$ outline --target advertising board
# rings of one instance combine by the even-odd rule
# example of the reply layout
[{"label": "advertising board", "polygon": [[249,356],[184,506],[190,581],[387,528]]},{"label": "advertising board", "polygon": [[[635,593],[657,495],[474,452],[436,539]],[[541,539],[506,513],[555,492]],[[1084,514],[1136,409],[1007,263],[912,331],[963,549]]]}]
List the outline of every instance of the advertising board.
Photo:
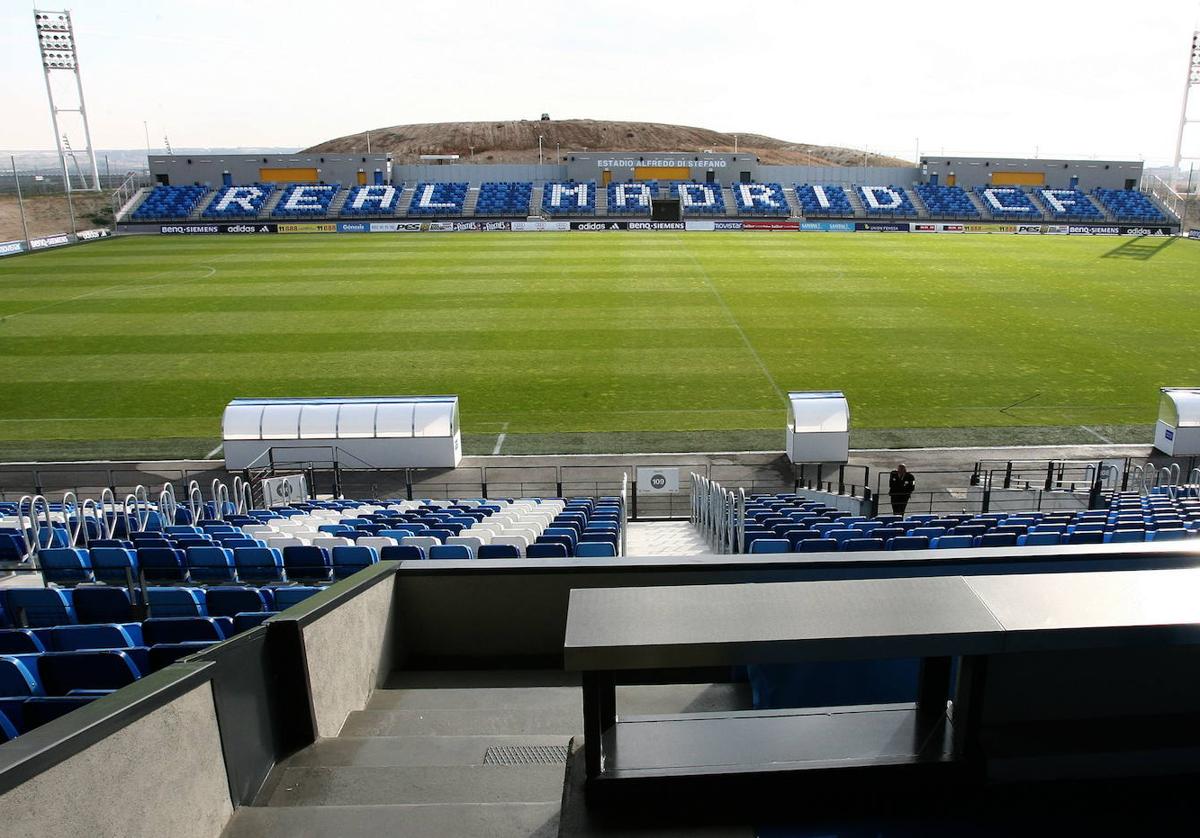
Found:
[{"label": "advertising board", "polygon": [[9,241],[7,242],[0,242],[0,257],[18,254],[25,251],[25,243],[22,241]]},{"label": "advertising board", "polygon": [[512,231],[517,232],[561,232],[570,230],[570,225],[568,221],[515,221],[510,223]]},{"label": "advertising board", "polygon": [[772,220],[744,220],[742,223],[742,230],[771,231],[799,231],[799,222]]},{"label": "advertising board", "polygon": [[906,222],[855,222],[855,227],[856,231],[882,232],[910,232],[910,224]]},{"label": "advertising board", "polygon": [[34,238],[29,241],[29,246],[31,250],[37,250],[51,248],[66,245],[72,243],[73,237],[69,234],[56,234],[54,235]]},{"label": "advertising board", "polygon": [[854,222],[846,221],[806,221],[799,224],[799,230],[806,232],[855,232],[856,226]]}]

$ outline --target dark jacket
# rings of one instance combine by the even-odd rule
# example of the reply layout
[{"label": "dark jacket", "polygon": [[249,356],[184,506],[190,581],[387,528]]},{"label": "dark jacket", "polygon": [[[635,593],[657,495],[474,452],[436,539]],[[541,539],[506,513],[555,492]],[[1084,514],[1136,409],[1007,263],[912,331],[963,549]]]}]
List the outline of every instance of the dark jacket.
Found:
[{"label": "dark jacket", "polygon": [[913,473],[907,472],[902,479],[897,471],[891,471],[889,479],[889,494],[894,496],[896,495],[907,496],[911,495],[915,487],[915,479]]}]

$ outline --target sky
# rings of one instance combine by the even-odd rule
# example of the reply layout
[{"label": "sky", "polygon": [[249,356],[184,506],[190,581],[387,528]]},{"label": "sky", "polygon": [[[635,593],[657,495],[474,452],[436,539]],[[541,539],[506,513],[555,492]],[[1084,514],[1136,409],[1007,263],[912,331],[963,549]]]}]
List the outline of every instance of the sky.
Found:
[{"label": "sky", "polygon": [[[1198,0],[945,2],[680,2],[465,0],[335,3],[300,0],[76,0],[71,4],[94,143],[99,148],[144,148],[147,122],[152,146],[160,148],[165,134],[174,147],[300,147],[377,127],[419,122],[565,118],[643,120],[764,134],[795,142],[848,146],[911,159],[918,153],[1130,159],[1171,162],[1192,35],[1200,15]],[[53,135],[29,4],[0,0],[0,150],[53,148]],[[1186,152],[1200,156],[1200,123],[1190,132]],[[64,125],[73,145],[84,145],[80,127]],[[1200,86],[1191,109],[1200,120]]]}]

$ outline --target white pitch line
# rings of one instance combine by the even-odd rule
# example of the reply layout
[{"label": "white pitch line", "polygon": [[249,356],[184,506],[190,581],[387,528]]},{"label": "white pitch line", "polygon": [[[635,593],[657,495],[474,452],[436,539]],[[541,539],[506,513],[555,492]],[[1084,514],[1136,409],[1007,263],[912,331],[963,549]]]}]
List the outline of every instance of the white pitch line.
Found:
[{"label": "white pitch line", "polygon": [[[7,315],[0,315],[0,320],[8,320],[13,318],[38,312],[110,292],[127,289],[146,290],[169,286],[165,285],[143,286],[136,283],[124,283],[90,291],[70,298],[55,301]],[[207,279],[217,274],[217,269],[209,265],[199,264],[193,267],[178,268],[160,272],[147,277],[144,281],[148,281],[172,274],[200,268],[206,269],[208,273],[198,279]],[[177,285],[190,280],[184,280],[180,283],[171,283]]]},{"label": "white pitch line", "polygon": [[737,331],[744,345],[779,398],[786,404],[787,398],[764,362],[714,283],[710,275],[691,251],[687,250],[688,255],[696,268],[701,274],[705,282],[729,321]]},{"label": "white pitch line", "polygon": [[1078,427],[1094,436],[1105,443],[1112,444],[1112,441],[1088,426],[1080,425]]},{"label": "white pitch line", "polygon": [[507,435],[506,432],[509,422],[504,422],[501,427],[501,431],[499,434],[492,453],[494,455],[499,455]]},{"label": "white pitch line", "polygon": [[203,459],[212,459],[217,453],[221,451],[223,444],[219,444],[206,455]]}]

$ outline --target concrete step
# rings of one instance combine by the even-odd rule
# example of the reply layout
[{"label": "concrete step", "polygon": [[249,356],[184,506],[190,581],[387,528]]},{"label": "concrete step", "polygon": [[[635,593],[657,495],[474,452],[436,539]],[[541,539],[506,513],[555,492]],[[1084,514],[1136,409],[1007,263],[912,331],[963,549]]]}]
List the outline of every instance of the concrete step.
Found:
[{"label": "concrete step", "polygon": [[476,186],[474,187],[469,187],[464,202],[462,215],[467,216],[474,216],[480,192],[480,188]]},{"label": "concrete step", "polygon": [[256,218],[261,220],[270,218],[274,210],[279,204],[288,187],[274,189],[264,202]]},{"label": "concrete step", "polygon": [[332,218],[338,217],[348,197],[353,186],[343,186],[335,195],[331,201],[327,215]]},{"label": "concrete step", "polygon": [[993,217],[989,208],[977,193],[972,189],[964,187],[964,191],[973,204],[980,213],[981,218],[990,221]]},{"label": "concrete step", "polygon": [[540,747],[566,747],[571,737],[546,735],[523,736],[409,736],[343,737],[321,740],[287,760],[286,768],[323,766],[386,767],[450,766],[483,766],[488,748]]},{"label": "concrete step", "polygon": [[843,189],[854,211],[853,214],[855,218],[866,218],[867,214],[857,189],[854,185],[844,185]]},{"label": "concrete step", "polygon": [[582,732],[581,700],[578,705],[568,708],[547,706],[530,708],[498,708],[447,710],[441,709],[358,711],[350,715],[340,734],[341,737],[388,736],[504,735],[517,736],[524,734],[547,735],[572,735]]},{"label": "concrete step", "polygon": [[930,217],[929,209],[919,194],[915,187],[906,187],[905,190],[917,211],[918,218],[926,219]]},{"label": "concrete step", "polygon": [[557,803],[561,800],[565,771],[565,763],[555,765],[509,766],[314,767],[286,768],[279,772],[277,783],[265,802],[265,806],[323,806],[401,804],[426,804]]},{"label": "concrete step", "polygon": [[244,807],[237,812],[223,834],[223,838],[432,838],[555,838],[559,829],[559,803],[454,804],[345,806]]},{"label": "concrete step", "polygon": [[581,690],[576,687],[515,687],[511,688],[488,689],[484,688],[380,689],[375,691],[364,709],[370,711],[402,710],[407,709],[472,710],[489,708],[532,707],[556,707],[573,708],[581,704]]},{"label": "concrete step", "polygon": [[189,220],[193,220],[200,219],[205,209],[214,201],[221,189],[214,189],[204,194],[192,211],[188,216]]}]

